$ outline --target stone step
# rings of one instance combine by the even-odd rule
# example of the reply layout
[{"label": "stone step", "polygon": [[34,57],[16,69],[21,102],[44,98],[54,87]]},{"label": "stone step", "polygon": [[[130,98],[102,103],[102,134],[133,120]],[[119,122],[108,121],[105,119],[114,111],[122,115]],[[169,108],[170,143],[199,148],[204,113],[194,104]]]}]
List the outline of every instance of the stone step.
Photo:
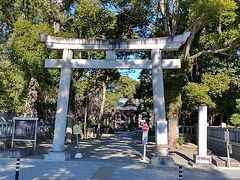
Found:
[{"label": "stone step", "polygon": [[[218,167],[227,167],[227,157],[216,156],[212,156],[212,163]],[[233,167],[240,167],[240,162],[235,159],[231,158],[230,159],[230,166]]]}]

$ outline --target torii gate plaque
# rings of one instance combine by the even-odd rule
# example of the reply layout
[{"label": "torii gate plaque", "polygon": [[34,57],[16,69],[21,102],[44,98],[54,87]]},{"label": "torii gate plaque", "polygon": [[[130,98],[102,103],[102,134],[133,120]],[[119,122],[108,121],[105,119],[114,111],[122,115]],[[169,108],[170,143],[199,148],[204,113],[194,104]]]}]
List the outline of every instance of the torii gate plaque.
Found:
[{"label": "torii gate plaque", "polygon": [[[176,50],[185,42],[189,35],[189,32],[172,37],[167,37],[143,39],[102,40],[77,39],[69,38],[62,38],[42,35],[40,36],[41,42],[45,42],[48,49],[54,49],[63,50],[62,59],[45,59],[45,68],[61,68],[59,90],[57,102],[57,108],[53,144],[53,151],[46,155],[45,154],[45,159],[52,160],[65,160],[69,158],[68,154],[64,152],[64,148],[65,132],[67,116],[70,83],[71,79],[71,68],[78,68],[101,69],[152,69],[152,79],[154,108],[155,126],[155,130],[156,144],[159,156],[168,156],[168,150],[167,125],[165,110],[164,90],[163,83],[163,73],[162,69],[175,69],[181,67],[180,59],[162,59],[161,50],[168,51],[172,51]],[[147,51],[151,50],[151,60],[145,60],[125,61],[116,59],[116,51],[139,51],[137,50]],[[85,51],[106,51],[106,59],[102,60],[73,59],[73,54],[72,50]]]}]

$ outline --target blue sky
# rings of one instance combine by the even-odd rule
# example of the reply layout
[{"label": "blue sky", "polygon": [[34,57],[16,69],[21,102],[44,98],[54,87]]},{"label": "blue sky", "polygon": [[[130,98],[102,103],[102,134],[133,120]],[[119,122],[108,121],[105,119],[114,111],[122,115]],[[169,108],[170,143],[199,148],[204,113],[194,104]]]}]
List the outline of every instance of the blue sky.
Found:
[{"label": "blue sky", "polygon": [[141,69],[133,69],[129,70],[120,70],[118,71],[122,74],[120,75],[126,75],[131,78],[135,80],[138,80],[139,75],[141,71]]}]

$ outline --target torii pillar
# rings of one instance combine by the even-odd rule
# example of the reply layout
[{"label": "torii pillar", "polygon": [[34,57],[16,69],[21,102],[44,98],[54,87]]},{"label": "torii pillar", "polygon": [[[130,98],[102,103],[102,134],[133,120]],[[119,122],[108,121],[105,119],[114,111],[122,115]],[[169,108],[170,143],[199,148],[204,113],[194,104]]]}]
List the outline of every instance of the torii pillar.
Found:
[{"label": "torii pillar", "polygon": [[59,90],[57,102],[57,107],[55,125],[54,133],[53,146],[53,150],[48,154],[43,157],[47,160],[66,160],[70,158],[70,154],[64,152],[65,148],[64,146],[65,138],[65,132],[66,124],[68,109],[69,94],[70,88],[72,70],[71,67],[71,61],[73,56],[73,52],[72,51],[68,49],[64,49],[63,51],[62,60],[62,64],[60,77]]},{"label": "torii pillar", "polygon": [[[45,154],[45,159],[52,160],[65,160],[69,158],[68,154],[64,152],[65,132],[67,117],[67,112],[69,96],[69,92],[71,79],[71,69],[74,68],[107,69],[152,69],[153,87],[154,116],[155,124],[155,132],[157,152],[158,156],[163,157],[168,157],[168,146],[167,125],[165,109],[163,78],[163,69],[175,69],[181,67],[180,59],[162,59],[161,50],[171,51],[176,50],[185,42],[189,35],[189,32],[172,37],[153,38],[145,39],[137,39],[131,40],[127,39],[119,40],[98,40],[62,38],[50,36],[41,35],[41,41],[46,43],[48,49],[52,49],[63,50],[63,55],[62,59],[45,59],[45,68],[61,68],[59,91],[57,103],[57,108],[53,144],[53,151],[46,155]],[[134,51],[151,51],[151,60],[143,60],[125,61],[116,59],[116,51],[129,51]],[[100,60],[72,59],[73,55],[71,50],[86,51],[106,51],[106,60]]]},{"label": "torii pillar", "polygon": [[164,87],[163,79],[163,75],[162,60],[161,51],[158,49],[154,49],[151,51],[152,67],[152,77],[153,97],[154,112],[155,130],[156,134],[155,132],[156,146],[158,156],[167,156],[168,154],[168,140],[167,125],[165,109]]}]

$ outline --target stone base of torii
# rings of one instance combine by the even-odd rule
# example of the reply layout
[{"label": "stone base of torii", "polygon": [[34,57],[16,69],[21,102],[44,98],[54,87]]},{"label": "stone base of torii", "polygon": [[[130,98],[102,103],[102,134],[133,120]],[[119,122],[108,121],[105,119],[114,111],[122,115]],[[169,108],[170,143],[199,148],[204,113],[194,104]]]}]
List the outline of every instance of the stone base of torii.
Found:
[{"label": "stone base of torii", "polygon": [[[170,51],[177,50],[186,40],[189,36],[189,32],[172,37],[167,37],[143,39],[139,39],[105,40],[99,40],[79,39],[63,38],[41,35],[41,41],[46,43],[48,49],[55,49],[63,51],[62,59],[45,59],[45,68],[61,68],[59,90],[57,102],[57,107],[53,143],[53,150],[49,154],[45,155],[45,159],[52,160],[67,160],[70,156],[64,151],[65,131],[67,118],[69,94],[72,68],[106,69],[152,69],[152,75],[153,99],[154,108],[155,132],[157,155],[164,158],[168,156],[168,137],[165,107],[163,73],[163,69],[174,69],[181,68],[180,59],[163,59],[161,53],[163,51]],[[151,51],[151,60],[122,61],[116,58],[116,51]],[[73,59],[73,50],[82,51],[106,51],[106,58],[102,60]]]}]

